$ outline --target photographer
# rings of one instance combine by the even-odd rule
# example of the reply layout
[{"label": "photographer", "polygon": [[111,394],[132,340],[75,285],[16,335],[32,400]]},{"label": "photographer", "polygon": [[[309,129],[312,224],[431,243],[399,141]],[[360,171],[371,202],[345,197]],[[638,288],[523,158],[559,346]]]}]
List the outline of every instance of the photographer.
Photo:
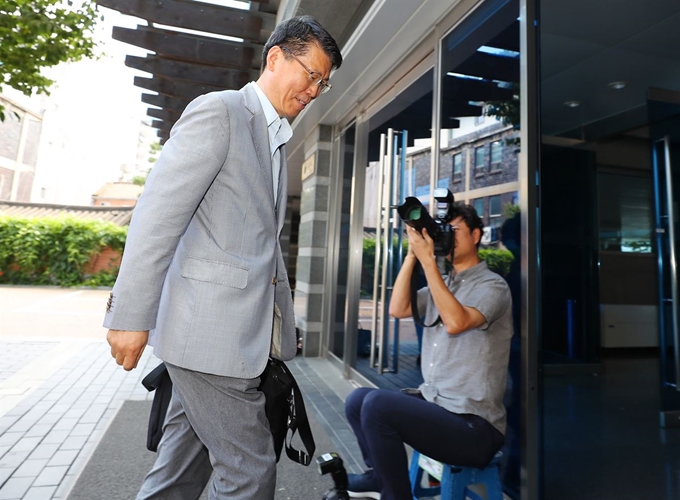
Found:
[{"label": "photographer", "polygon": [[456,204],[451,207],[450,223],[454,230],[455,246],[448,258],[453,261],[451,273],[442,278],[435,259],[433,241],[426,229],[420,232],[408,225],[409,250],[395,283],[390,304],[390,315],[399,318],[412,317],[410,282],[417,260],[421,263],[428,285],[417,292],[418,310],[427,326],[424,331],[421,368],[424,382],[418,389],[399,392],[378,389],[360,388],[351,393],[346,402],[346,414],[355,433],[365,461],[370,469],[360,475],[348,475],[348,492],[351,497],[390,500],[412,500],[405,443],[431,458],[445,463],[483,468],[503,445],[507,414],[502,403],[505,388],[511,337],[513,332],[510,292],[503,278],[489,270],[477,253],[484,225],[472,206]]}]

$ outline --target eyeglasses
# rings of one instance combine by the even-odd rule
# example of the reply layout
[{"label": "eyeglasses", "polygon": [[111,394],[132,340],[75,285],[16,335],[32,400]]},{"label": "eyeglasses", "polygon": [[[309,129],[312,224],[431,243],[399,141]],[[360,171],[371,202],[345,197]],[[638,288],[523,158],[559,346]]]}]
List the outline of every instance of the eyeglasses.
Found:
[{"label": "eyeglasses", "polygon": [[324,80],[319,73],[311,70],[292,52],[289,48],[281,46],[281,49],[289,54],[307,71],[308,75],[308,79],[309,83],[317,85],[320,89],[320,93],[323,94],[329,91],[332,87],[328,80]]}]

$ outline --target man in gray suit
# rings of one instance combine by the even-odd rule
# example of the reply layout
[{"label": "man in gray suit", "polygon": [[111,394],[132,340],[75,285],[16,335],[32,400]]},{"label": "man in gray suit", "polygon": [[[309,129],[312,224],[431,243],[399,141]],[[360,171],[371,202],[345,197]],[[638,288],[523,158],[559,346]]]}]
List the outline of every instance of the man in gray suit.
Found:
[{"label": "man in gray suit", "polygon": [[165,362],[174,387],[155,466],[146,477],[138,499],[186,500],[199,497],[214,470],[209,490],[210,499],[266,500],[274,497],[276,465],[273,444],[264,410],[264,395],[258,391],[259,379],[270,353],[283,360],[292,359],[297,351],[291,292],[278,238],[284,223],[287,194],[286,143],[293,133],[288,121],[298,115],[314,98],[332,87],[328,81],[331,70],[343,63],[339,48],[328,32],[314,18],[305,15],[279,24],[264,47],[262,76],[238,91],[213,92],[191,102],[173,128],[136,207],[130,227],[120,272],[108,303],[104,324],[113,357],[126,371],[135,368],[147,343],[153,346],[155,355]]}]

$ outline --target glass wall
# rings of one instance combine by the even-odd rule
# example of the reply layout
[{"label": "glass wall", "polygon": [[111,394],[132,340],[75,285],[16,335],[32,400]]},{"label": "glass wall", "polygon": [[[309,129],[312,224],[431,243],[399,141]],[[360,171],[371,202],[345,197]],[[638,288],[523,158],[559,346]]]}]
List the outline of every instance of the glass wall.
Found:
[{"label": "glass wall", "polygon": [[[395,206],[407,196],[417,196],[426,207],[430,205],[433,188],[449,188],[457,201],[473,205],[485,223],[481,254],[491,268],[505,278],[512,293],[514,334],[504,403],[508,412],[506,440],[503,450],[502,477],[506,496],[518,499],[527,482],[520,482],[523,454],[520,450],[522,440],[521,311],[529,306],[522,303],[522,280],[527,268],[521,257],[526,248],[520,204],[528,199],[521,200],[520,158],[522,153],[520,118],[520,78],[521,70],[519,0],[486,0],[478,2],[464,2],[447,17],[448,29],[432,28],[443,36],[432,37],[438,59],[428,56],[400,76],[375,102],[382,103],[357,117],[349,210],[349,267],[346,279],[342,275],[342,250],[336,250],[341,262],[328,267],[336,282],[328,279],[334,292],[333,331],[328,344],[332,359],[343,358],[345,374],[390,390],[417,386],[422,382],[419,354],[422,334],[410,320],[394,321],[385,314],[392,282],[396,276],[405,246]],[[350,167],[348,139],[337,132],[337,164],[342,170]],[[340,240],[329,251],[343,248]],[[340,196],[331,204],[340,208]],[[346,295],[341,292],[346,281]],[[344,318],[344,332],[339,323]],[[342,225],[335,228],[342,234]],[[536,467],[529,472],[536,476]]]},{"label": "glass wall", "polygon": [[519,1],[488,1],[480,4],[441,41],[441,70],[439,116],[441,135],[437,187],[448,187],[457,201],[472,205],[485,223],[480,254],[493,270],[505,277],[513,297],[514,329],[505,404],[508,413],[506,439],[503,451],[502,476],[506,494],[519,499],[520,483],[520,444],[521,386],[520,373],[521,351],[520,330],[521,290],[521,233],[518,172],[520,147],[519,98],[520,76]]},{"label": "glass wall", "polygon": [[329,233],[332,241],[329,241],[329,256],[332,250],[333,257],[326,277],[330,284],[326,295],[333,298],[334,302],[328,311],[329,317],[327,322],[330,330],[328,350],[340,359],[344,358],[345,340],[345,317],[346,309],[349,251],[350,208],[351,200],[351,182],[354,169],[355,141],[356,126],[352,125],[335,137],[334,149],[337,155],[336,160],[337,167],[333,172],[333,179],[330,204],[333,211],[329,220]]},{"label": "glass wall", "polygon": [[673,0],[651,0],[644,2],[539,1],[540,19],[540,216],[541,294],[538,306],[541,319],[543,499],[556,500],[618,498],[651,498],[668,500],[680,498],[680,429],[674,427],[680,407],[676,369],[679,362],[677,276],[674,264],[677,203],[675,196],[680,116],[680,4]]},{"label": "glass wall", "polygon": [[416,328],[411,319],[396,320],[387,314],[392,285],[400,268],[406,246],[401,223],[393,207],[402,203],[406,196],[417,196],[427,207],[430,198],[432,151],[433,68],[428,68],[418,74],[417,69],[409,76],[413,81],[388,104],[371,116],[368,122],[368,151],[365,179],[363,218],[363,255],[361,273],[361,298],[359,306],[359,342],[356,369],[375,385],[394,389],[418,386],[422,381],[419,365],[419,344],[422,332]]}]

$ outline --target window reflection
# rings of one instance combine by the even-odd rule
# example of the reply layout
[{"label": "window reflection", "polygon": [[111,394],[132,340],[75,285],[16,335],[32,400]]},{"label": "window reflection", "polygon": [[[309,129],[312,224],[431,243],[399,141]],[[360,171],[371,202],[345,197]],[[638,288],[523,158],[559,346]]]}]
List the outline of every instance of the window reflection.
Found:
[{"label": "window reflection", "polygon": [[453,157],[453,172],[448,186],[457,201],[473,205],[485,224],[480,253],[492,269],[505,277],[512,292],[515,333],[512,343],[507,392],[504,403],[508,412],[506,441],[503,451],[503,481],[505,492],[517,498],[519,493],[520,444],[520,364],[521,354],[519,330],[520,292],[520,252],[521,230],[518,209],[519,95],[519,35],[518,6],[516,2],[500,0],[484,2],[470,15],[465,24],[454,30],[442,40],[441,122],[442,140],[440,155],[440,169]]},{"label": "window reflection", "polygon": [[600,249],[604,251],[612,251],[628,253],[652,253],[653,217],[653,187],[650,177],[645,177],[600,173],[598,177],[599,195]]}]

